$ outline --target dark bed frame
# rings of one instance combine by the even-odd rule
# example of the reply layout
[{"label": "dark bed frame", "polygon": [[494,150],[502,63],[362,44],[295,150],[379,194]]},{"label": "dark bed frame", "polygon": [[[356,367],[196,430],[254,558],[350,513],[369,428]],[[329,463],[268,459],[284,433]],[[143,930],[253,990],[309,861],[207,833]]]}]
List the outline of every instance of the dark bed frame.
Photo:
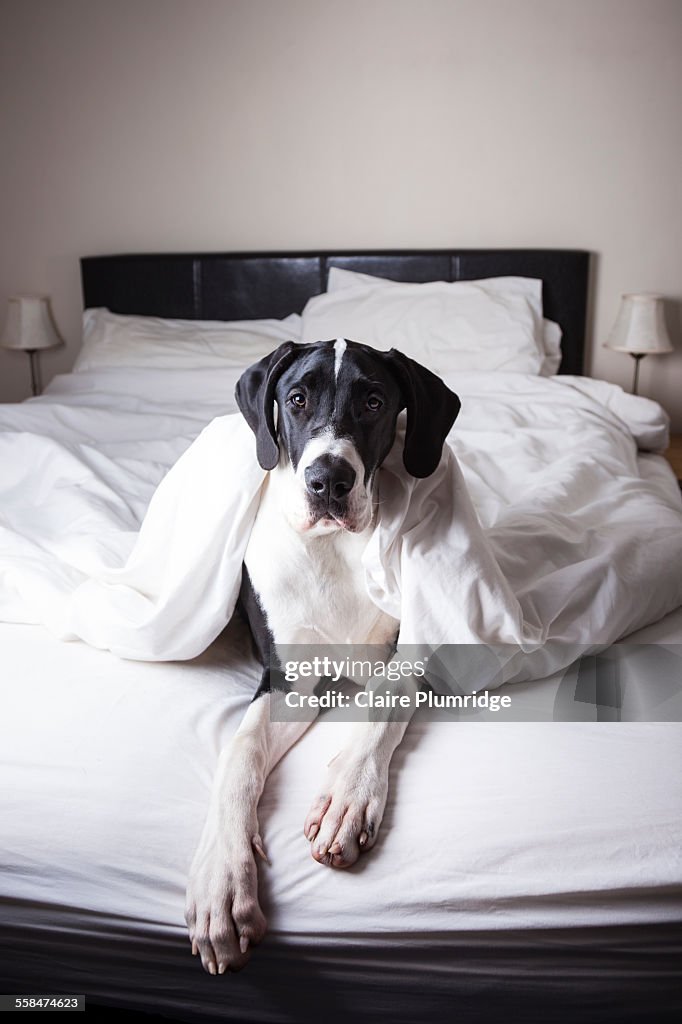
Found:
[{"label": "dark bed frame", "polygon": [[136,254],[87,257],[81,260],[84,308],[105,307],[116,313],[190,319],[235,320],[258,318],[279,318],[301,312],[308,299],[326,290],[329,268],[337,267],[406,282],[444,280],[449,282],[513,275],[542,279],[544,315],[560,324],[563,332],[561,374],[582,374],[583,366],[590,253],[578,250],[532,249],[445,249],[437,250],[202,253]]}]

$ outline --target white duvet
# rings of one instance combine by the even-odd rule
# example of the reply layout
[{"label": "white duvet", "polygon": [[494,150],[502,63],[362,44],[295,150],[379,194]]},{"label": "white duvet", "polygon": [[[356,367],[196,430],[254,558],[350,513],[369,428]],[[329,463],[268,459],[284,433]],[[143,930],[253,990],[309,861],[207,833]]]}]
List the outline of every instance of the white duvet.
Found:
[{"label": "white duvet", "polygon": [[[671,472],[640,473],[636,449],[661,450],[667,441],[667,418],[658,405],[599,381],[566,377],[548,379],[518,374],[470,372],[448,382],[460,395],[463,406],[436,474],[421,482],[406,477],[401,467],[400,436],[381,474],[380,516],[365,556],[366,583],[375,602],[401,619],[401,643],[483,643],[508,645],[510,651],[539,649],[536,659],[510,663],[504,678],[551,672],[574,646],[607,645],[682,605],[682,503]],[[231,616],[239,585],[242,559],[263,478],[250,432],[234,408],[231,374],[111,370],[58,377],[43,398],[0,409],[0,620],[42,623],[63,639],[79,638],[128,658],[159,660],[191,658],[206,648]]]}]

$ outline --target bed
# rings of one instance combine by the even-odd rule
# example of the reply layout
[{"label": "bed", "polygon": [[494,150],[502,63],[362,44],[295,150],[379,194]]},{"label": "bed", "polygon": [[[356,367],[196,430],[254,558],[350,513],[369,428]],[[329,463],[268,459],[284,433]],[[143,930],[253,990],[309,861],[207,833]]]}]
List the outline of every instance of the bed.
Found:
[{"label": "bed", "polygon": [[[206,649],[182,661],[125,659],[69,636],[61,618],[68,589],[94,556],[120,562],[127,557],[154,490],[208,422],[233,410],[234,367],[197,369],[178,356],[178,366],[121,364],[116,346],[108,364],[88,363],[87,344],[76,372],[55,378],[43,397],[0,409],[0,449],[6,476],[0,513],[0,637],[3,671],[0,724],[2,849],[0,952],[2,992],[84,993],[95,1004],[159,1013],[182,1020],[287,1021],[367,1019],[476,1021],[518,1012],[526,1020],[672,1020],[681,1009],[679,979],[682,927],[680,660],[682,649],[682,600],[674,601],[660,574],[641,589],[649,620],[633,633],[623,613],[623,641],[605,655],[541,680],[513,684],[515,715],[463,714],[440,721],[418,713],[392,763],[391,793],[381,838],[373,854],[348,872],[332,873],[313,863],[301,832],[314,777],[349,725],[332,714],[324,716],[289,753],[268,780],[261,806],[261,825],[272,865],[259,871],[268,935],[244,973],[217,979],[205,976],[190,955],[183,919],[185,877],[203,821],[217,752],[235,731],[260,676],[243,625],[234,617]],[[624,482],[616,502],[659,516],[671,538],[682,526],[680,492],[659,450],[665,434],[654,409],[583,378],[589,254],[562,250],[442,250],[438,251],[125,255],[85,258],[82,267],[84,308],[121,316],[208,321],[283,320],[326,291],[332,269],[404,282],[471,281],[517,276],[542,281],[542,313],[562,329],[559,376],[462,372],[463,404],[474,411],[452,433],[483,521],[493,530],[501,508],[512,508],[514,483],[506,478],[504,435],[523,436],[529,458],[520,481],[529,492],[561,457]],[[61,559],[48,580],[42,568],[57,552]],[[616,505],[605,503],[600,514],[607,523]],[[529,519],[511,524],[521,539]],[[496,436],[480,441],[493,418]]]}]

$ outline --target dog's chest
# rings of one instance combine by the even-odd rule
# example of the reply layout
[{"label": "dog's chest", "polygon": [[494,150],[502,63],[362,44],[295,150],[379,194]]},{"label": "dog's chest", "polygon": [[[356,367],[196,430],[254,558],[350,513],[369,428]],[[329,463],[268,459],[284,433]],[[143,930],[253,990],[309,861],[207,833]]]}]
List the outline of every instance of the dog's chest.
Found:
[{"label": "dog's chest", "polygon": [[369,533],[355,535],[340,531],[317,537],[305,537],[293,531],[265,493],[251,533],[244,560],[253,586],[266,617],[268,626],[276,643],[333,643],[338,644],[391,643],[397,634],[398,623],[379,609],[371,600],[367,592],[361,559]]}]

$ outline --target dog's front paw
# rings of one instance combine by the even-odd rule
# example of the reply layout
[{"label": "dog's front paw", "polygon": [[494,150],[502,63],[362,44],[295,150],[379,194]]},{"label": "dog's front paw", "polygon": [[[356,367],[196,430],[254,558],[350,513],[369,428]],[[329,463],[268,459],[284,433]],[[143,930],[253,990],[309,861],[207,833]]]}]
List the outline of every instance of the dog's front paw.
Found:
[{"label": "dog's front paw", "polygon": [[260,838],[257,834],[228,841],[209,832],[204,834],[191,866],[186,899],[185,916],[194,955],[200,955],[204,970],[213,975],[242,969],[249,960],[252,946],[260,941],[265,933],[266,921],[258,903],[257,892],[257,871],[253,850],[265,857]]},{"label": "dog's front paw", "polygon": [[389,758],[379,751],[361,755],[343,750],[330,764],[325,787],[314,801],[304,826],[304,835],[310,840],[312,856],[319,863],[338,868],[348,867],[355,863],[361,853],[371,849],[376,840],[387,799]]}]

